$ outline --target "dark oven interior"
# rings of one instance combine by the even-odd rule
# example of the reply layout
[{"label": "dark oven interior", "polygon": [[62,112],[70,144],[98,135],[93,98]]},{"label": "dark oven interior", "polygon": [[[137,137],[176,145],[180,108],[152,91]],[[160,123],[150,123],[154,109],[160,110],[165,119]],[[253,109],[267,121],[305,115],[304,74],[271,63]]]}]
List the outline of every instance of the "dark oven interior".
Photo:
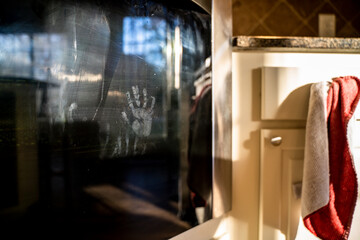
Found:
[{"label": "dark oven interior", "polygon": [[73,238],[88,239],[167,239],[211,218],[212,197],[211,118],[211,16],[191,1],[165,1],[133,0],[111,1],[100,0],[86,1],[72,1],[18,0],[8,2],[0,8],[0,145],[1,152],[0,169],[0,223],[2,227],[0,238],[7,236],[58,239]]}]

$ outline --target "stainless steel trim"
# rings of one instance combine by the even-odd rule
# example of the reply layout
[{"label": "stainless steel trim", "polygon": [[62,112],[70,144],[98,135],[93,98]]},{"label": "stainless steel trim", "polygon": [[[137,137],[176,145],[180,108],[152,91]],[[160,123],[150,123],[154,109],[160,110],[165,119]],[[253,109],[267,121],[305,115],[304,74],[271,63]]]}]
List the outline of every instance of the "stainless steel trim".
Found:
[{"label": "stainless steel trim", "polygon": [[213,217],[216,218],[231,210],[232,192],[232,60],[232,47],[231,43],[232,33],[232,9],[231,0],[213,0],[212,15],[212,70],[213,118],[213,198]]},{"label": "stainless steel trim", "polygon": [[211,0],[193,0],[191,1],[195,3],[202,8],[207,12],[210,14],[211,14]]}]

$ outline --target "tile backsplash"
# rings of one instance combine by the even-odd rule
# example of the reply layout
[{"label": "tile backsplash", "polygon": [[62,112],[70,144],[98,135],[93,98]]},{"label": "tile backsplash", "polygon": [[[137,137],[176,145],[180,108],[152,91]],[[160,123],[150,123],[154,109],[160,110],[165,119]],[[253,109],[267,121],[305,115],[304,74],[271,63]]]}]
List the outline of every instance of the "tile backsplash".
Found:
[{"label": "tile backsplash", "polygon": [[274,36],[319,36],[319,14],[335,14],[335,37],[360,37],[360,0],[232,0],[233,12],[233,35],[251,35]]}]

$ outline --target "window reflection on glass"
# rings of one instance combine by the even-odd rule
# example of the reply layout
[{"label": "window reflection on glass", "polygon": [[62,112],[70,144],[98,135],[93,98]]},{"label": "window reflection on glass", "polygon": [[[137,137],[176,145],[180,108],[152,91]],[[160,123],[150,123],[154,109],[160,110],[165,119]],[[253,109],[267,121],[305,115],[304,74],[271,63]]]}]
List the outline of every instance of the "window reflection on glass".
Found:
[{"label": "window reflection on glass", "polygon": [[[70,233],[80,238],[102,239],[106,235],[116,238],[139,239],[167,239],[202,222],[211,218],[211,103],[209,66],[204,63],[210,55],[210,16],[198,9],[189,1],[182,7],[142,0],[127,0],[118,2],[99,1],[95,4],[90,1],[72,2],[52,1],[48,3],[37,1],[23,5],[15,3],[9,7],[7,17],[0,24],[0,96],[1,100],[0,129],[0,148],[5,160],[0,167],[0,187],[6,191],[0,202],[0,223],[14,233],[28,232],[35,236],[57,233],[52,239],[67,237]],[[20,6],[23,12],[20,18],[9,17],[17,13]],[[195,117],[196,107],[205,111]],[[199,136],[193,132],[195,128],[204,134]],[[190,159],[199,159],[197,165],[192,163]],[[198,142],[205,143],[201,145],[190,145]],[[206,173],[199,172],[200,169],[207,169]]]},{"label": "window reflection on glass", "polygon": [[125,17],[123,21],[123,50],[124,54],[129,55],[135,55],[145,59],[147,63],[161,68],[165,67],[166,61],[163,50],[166,44],[166,23],[164,19],[157,19],[153,17]]},{"label": "window reflection on glass", "polygon": [[29,35],[23,34],[2,34],[0,38],[0,45],[1,49],[0,53],[1,65],[1,75],[8,76],[26,77],[30,76],[31,72],[30,46],[31,41]]}]

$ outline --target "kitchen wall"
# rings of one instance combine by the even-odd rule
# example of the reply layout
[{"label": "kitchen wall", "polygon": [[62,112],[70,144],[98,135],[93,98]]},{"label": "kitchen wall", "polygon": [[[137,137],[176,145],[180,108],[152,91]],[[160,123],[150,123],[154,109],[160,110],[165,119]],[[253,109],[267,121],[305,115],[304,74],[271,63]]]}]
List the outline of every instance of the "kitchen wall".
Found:
[{"label": "kitchen wall", "polygon": [[318,36],[318,15],[323,13],[328,14],[334,14],[336,18],[336,37],[360,37],[360,1],[356,0],[255,0],[232,0],[233,14],[233,35],[252,35],[275,36]]}]

